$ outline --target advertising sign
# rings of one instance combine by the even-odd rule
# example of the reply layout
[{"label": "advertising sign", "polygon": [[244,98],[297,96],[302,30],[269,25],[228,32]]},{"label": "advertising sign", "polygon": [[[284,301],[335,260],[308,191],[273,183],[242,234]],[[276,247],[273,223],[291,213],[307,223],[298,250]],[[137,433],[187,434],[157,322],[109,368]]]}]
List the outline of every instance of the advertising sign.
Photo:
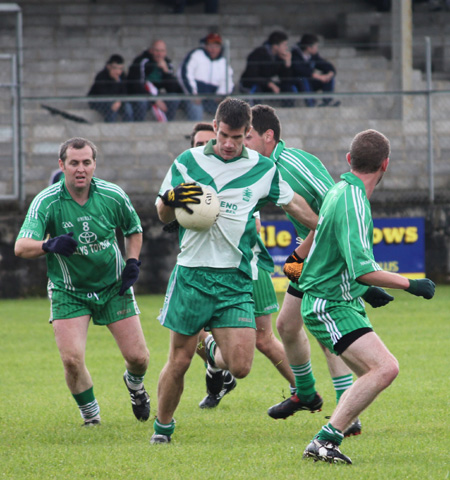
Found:
[{"label": "advertising sign", "polygon": [[[411,218],[384,218],[374,219],[374,256],[382,269],[404,275],[410,278],[425,278],[425,230],[424,219],[419,217]],[[272,279],[277,292],[285,292],[290,281],[283,274],[283,266],[286,259],[297,246],[295,229],[290,221],[284,220],[262,221],[261,236],[275,264],[275,269]]]}]

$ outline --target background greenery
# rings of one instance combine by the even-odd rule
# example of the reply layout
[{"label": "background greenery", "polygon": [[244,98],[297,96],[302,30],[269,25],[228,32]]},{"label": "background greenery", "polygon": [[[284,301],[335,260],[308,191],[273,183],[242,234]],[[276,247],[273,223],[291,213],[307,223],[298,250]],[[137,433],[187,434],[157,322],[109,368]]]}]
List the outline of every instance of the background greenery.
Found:
[{"label": "background greenery", "polygon": [[342,451],[353,459],[354,466],[338,466],[301,460],[303,450],[334,408],[335,396],[324,358],[316,343],[312,340],[312,360],[318,389],[325,401],[322,413],[300,412],[284,421],[270,419],[266,409],[289,394],[287,384],[265,357],[256,352],[252,373],[212,411],[199,410],[198,403],[205,395],[204,368],[199,356],[194,359],[186,377],[185,390],[176,414],[177,426],[171,445],[149,445],[156,406],[157,379],[168,355],[168,330],[160,326],[156,318],[164,296],[138,296],[142,322],[151,356],[146,385],[152,400],[151,421],[138,423],[132,413],[128,394],[123,384],[123,361],[112,337],[106,328],[90,326],[86,361],[94,380],[95,392],[101,408],[102,426],[85,430],[74,401],[67,389],[51,326],[47,324],[49,305],[47,299],[0,300],[0,400],[0,478],[11,479],[192,479],[357,479],[449,479],[449,339],[450,286],[440,286],[434,299],[428,301],[395,291],[395,301],[383,309],[367,309],[375,329],[400,362],[400,376],[362,416],[363,435],[344,440]]}]

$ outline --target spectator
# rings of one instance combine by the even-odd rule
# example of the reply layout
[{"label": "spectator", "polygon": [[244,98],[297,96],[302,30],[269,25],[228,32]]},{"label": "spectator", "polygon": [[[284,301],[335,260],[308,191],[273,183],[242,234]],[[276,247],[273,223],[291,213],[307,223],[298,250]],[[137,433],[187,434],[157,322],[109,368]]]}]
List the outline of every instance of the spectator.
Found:
[{"label": "spectator", "polygon": [[[313,34],[304,34],[301,38],[299,43],[292,49],[292,71],[295,78],[295,85],[299,91],[310,92],[322,91],[325,92],[334,92],[336,70],[333,64],[321,57],[318,52],[319,42],[319,38]],[[335,107],[340,105],[340,101],[335,101],[331,98],[324,98],[318,106],[333,106]],[[308,107],[313,107],[317,104],[315,99],[306,99],[305,102]]]},{"label": "spectator", "polygon": [[240,87],[242,92],[251,93],[255,93],[259,92],[270,93],[291,92],[295,91],[292,82],[291,57],[291,53],[288,48],[288,38],[287,34],[281,31],[274,31],[270,35],[265,43],[251,52],[247,58],[247,63],[246,68],[241,77]]},{"label": "spectator", "polygon": [[[182,63],[178,72],[178,77],[181,85],[185,93],[196,95],[201,94],[206,94],[229,95],[233,90],[234,86],[232,77],[234,72],[223,54],[222,37],[217,33],[211,33],[201,40],[202,46],[194,49],[186,56]],[[202,121],[204,111],[210,114],[215,114],[217,106],[217,101],[206,99],[204,100],[196,99],[190,102],[187,112],[189,120],[198,121]]]},{"label": "spectator", "polygon": [[[164,40],[155,40],[151,46],[134,59],[129,69],[128,76],[128,93],[131,95],[158,95],[159,93],[174,94],[181,94],[183,92],[174,73],[174,68],[172,62],[167,56],[167,48]],[[157,100],[154,102],[144,100],[140,101],[132,102],[134,113],[134,117],[136,121],[144,121],[148,110],[151,108],[155,116],[158,121],[170,121],[174,119],[181,100],[173,100],[167,101]]]},{"label": "spectator", "polygon": [[[109,96],[113,97],[127,94],[126,81],[124,70],[124,58],[120,55],[114,53],[108,60],[104,68],[96,76],[94,82],[89,91],[88,96]],[[130,102],[114,101],[89,101],[89,107],[99,112],[103,117],[105,122],[114,122],[118,121],[119,114],[124,121],[133,121],[133,112]]]}]

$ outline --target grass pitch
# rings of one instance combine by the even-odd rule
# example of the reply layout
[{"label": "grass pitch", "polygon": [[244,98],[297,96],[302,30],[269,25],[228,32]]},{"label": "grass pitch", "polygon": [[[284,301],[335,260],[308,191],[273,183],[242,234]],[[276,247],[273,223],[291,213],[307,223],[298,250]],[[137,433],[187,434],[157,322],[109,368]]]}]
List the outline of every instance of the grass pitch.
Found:
[{"label": "grass pitch", "polygon": [[[267,408],[289,395],[287,384],[265,357],[256,351],[252,372],[212,412],[198,409],[198,402],[205,396],[204,365],[197,356],[186,376],[184,395],[176,412],[177,426],[171,445],[149,445],[153,422],[138,423],[132,413],[128,394],[123,384],[123,360],[108,329],[91,326],[88,337],[87,364],[94,381],[95,392],[101,408],[102,426],[84,430],[76,405],[65,384],[63,372],[51,326],[47,324],[49,305],[47,299],[0,300],[0,370],[1,374],[0,391],[0,478],[11,480],[28,479],[212,479],[384,479],[448,479],[450,470],[449,411],[449,337],[450,286],[439,286],[434,300],[428,301],[395,290],[395,301],[386,307],[375,310],[368,306],[369,316],[376,331],[400,362],[400,376],[362,415],[363,435],[344,440],[342,451],[353,459],[353,466],[332,465],[301,460],[303,449],[326,421],[325,416],[331,414],[335,405],[335,396],[324,358],[318,346],[312,341],[312,361],[318,390],[324,398],[323,412],[314,414],[300,412],[284,421],[271,419],[266,413]],[[152,418],[156,411],[156,388],[158,376],[167,358],[169,332],[155,320],[164,296],[138,296],[144,331],[151,354],[150,367],[145,381],[152,401]]]}]

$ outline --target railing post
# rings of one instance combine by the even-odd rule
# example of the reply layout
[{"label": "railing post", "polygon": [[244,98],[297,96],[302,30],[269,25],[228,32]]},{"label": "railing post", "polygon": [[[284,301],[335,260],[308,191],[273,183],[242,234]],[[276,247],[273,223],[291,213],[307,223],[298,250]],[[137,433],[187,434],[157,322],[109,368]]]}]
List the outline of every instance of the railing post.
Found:
[{"label": "railing post", "polygon": [[432,98],[431,94],[432,90],[431,53],[431,41],[429,36],[425,37],[426,67],[427,95],[427,124],[428,146],[428,165],[429,187],[429,199],[430,203],[434,203],[435,196],[434,187],[434,160],[433,141],[432,118]]}]

